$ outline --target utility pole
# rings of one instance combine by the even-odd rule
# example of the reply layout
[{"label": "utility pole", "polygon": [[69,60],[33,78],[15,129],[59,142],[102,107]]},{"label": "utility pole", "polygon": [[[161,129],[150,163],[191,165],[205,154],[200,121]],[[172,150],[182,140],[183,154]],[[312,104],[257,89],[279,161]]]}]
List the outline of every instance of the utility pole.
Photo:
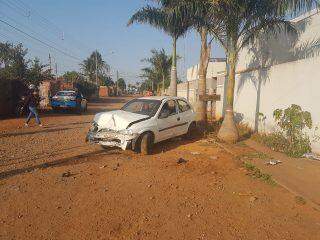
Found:
[{"label": "utility pole", "polygon": [[49,52],[49,63],[50,71],[50,75],[52,72],[52,65],[51,56]]},{"label": "utility pole", "polygon": [[56,81],[58,78],[58,67],[56,62],[55,64],[55,71]]},{"label": "utility pole", "polygon": [[97,57],[97,53],[98,53],[96,49],[95,56],[95,65],[96,69],[95,73],[96,77],[96,84],[98,88],[98,68]]},{"label": "utility pole", "polygon": [[119,73],[117,69],[116,74],[116,93],[117,97],[119,94],[118,87],[119,89],[118,83],[119,77]]}]

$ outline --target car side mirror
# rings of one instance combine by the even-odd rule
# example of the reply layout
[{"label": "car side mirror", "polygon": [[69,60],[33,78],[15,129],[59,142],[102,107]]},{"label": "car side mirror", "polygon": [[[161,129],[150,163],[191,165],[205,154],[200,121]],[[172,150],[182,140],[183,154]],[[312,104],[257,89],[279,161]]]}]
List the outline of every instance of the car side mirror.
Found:
[{"label": "car side mirror", "polygon": [[169,112],[165,111],[163,112],[161,112],[159,116],[160,119],[164,119],[169,117]]}]

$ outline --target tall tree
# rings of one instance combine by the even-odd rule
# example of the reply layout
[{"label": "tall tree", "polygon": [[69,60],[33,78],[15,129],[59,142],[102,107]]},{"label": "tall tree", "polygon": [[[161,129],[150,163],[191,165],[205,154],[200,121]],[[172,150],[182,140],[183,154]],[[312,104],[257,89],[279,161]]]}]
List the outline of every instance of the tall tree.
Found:
[{"label": "tall tree", "polygon": [[[87,76],[91,82],[100,85],[102,81],[108,73],[110,69],[110,67],[103,59],[101,54],[96,50],[97,51],[92,52],[92,54],[80,64],[82,70],[85,76]],[[96,78],[98,78],[98,82],[96,82]]]},{"label": "tall tree", "polygon": [[68,72],[64,73],[63,77],[69,82],[73,82],[74,83],[78,81],[84,77],[78,72],[76,71],[66,71]]},{"label": "tall tree", "polygon": [[23,48],[22,44],[14,45],[10,43],[6,42],[7,43],[1,43],[0,41],[0,75],[3,79],[12,80],[20,80],[25,81],[26,79],[26,74],[28,66],[28,62],[25,58],[27,51],[28,50]]},{"label": "tall tree", "polygon": [[36,58],[32,60],[29,68],[27,69],[26,74],[26,82],[29,84],[33,84],[37,86],[43,81],[46,80],[52,79],[53,75],[51,73],[49,68],[48,70],[48,65],[46,64],[42,64],[38,58]]},{"label": "tall tree", "polygon": [[220,35],[217,34],[217,38],[225,50],[227,57],[227,76],[228,78],[226,96],[226,110],[224,120],[218,134],[219,138],[227,142],[233,143],[239,140],[239,136],[238,131],[234,121],[234,110],[233,112],[236,70],[239,52],[246,46],[251,43],[263,32],[268,32],[271,34],[276,34],[281,31],[296,33],[296,31],[292,24],[288,21],[288,14],[294,14],[304,9],[311,8],[314,1],[310,0],[244,0],[240,1],[236,0],[220,0],[211,2],[213,4],[214,16],[222,22],[224,34]]},{"label": "tall tree", "polygon": [[169,77],[170,73],[170,68],[172,64],[172,60],[171,56],[167,55],[164,49],[158,50],[155,49],[151,50],[151,56],[152,57],[143,59],[142,61],[148,63],[152,66],[142,69],[143,75],[142,73],[141,77],[146,79],[151,82],[152,86],[152,90],[154,91],[156,85],[157,89],[155,90],[159,91],[159,87],[161,84],[162,88],[162,92],[164,93],[165,89],[166,86],[167,88],[167,81]]},{"label": "tall tree", "polygon": [[172,59],[171,78],[169,90],[169,95],[173,96],[177,96],[177,40],[187,32],[190,27],[190,24],[188,18],[181,18],[184,16],[178,14],[174,11],[168,11],[168,9],[165,9],[161,1],[158,1],[160,7],[153,7],[148,5],[135,13],[131,18],[128,23],[128,25],[131,25],[135,22],[141,23],[145,23],[149,24],[154,27],[162,30],[172,38],[172,48],[173,50],[172,55]]},{"label": "tall tree", "polygon": [[123,93],[126,89],[126,84],[124,79],[123,78],[119,78],[117,82],[117,85],[120,90],[121,88],[121,90]]},{"label": "tall tree", "polygon": [[201,41],[199,69],[198,92],[196,103],[196,109],[197,115],[196,115],[198,126],[204,126],[207,121],[207,102],[203,98],[206,93],[206,82],[208,65],[210,60],[211,52],[211,46],[214,39],[216,35],[222,35],[221,21],[214,17],[213,10],[213,5],[208,1],[171,0],[161,0],[162,4],[170,11],[174,11],[178,15],[179,15],[184,19],[189,19],[189,23],[193,26],[191,27],[196,30],[200,37]]}]

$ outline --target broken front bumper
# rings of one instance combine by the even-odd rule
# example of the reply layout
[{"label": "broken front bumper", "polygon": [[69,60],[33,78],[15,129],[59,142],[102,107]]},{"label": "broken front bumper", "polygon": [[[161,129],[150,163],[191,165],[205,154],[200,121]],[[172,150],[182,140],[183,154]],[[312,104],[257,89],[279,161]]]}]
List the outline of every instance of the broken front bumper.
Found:
[{"label": "broken front bumper", "polygon": [[87,135],[86,140],[88,142],[102,145],[103,146],[114,147],[118,147],[124,150],[125,150],[133,146],[135,142],[135,140],[137,136],[135,134],[125,133],[122,131],[116,131],[108,129],[103,129],[105,130],[94,131],[90,130]]}]

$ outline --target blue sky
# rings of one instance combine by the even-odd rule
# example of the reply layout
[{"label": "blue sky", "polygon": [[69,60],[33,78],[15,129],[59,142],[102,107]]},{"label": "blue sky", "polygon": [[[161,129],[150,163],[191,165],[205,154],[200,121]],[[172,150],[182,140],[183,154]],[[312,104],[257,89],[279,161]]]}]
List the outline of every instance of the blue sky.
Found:
[{"label": "blue sky", "polygon": [[[146,25],[135,25],[130,27],[126,26],[127,21],[136,10],[145,5],[149,1],[137,0],[16,0],[0,0],[0,19],[65,52],[74,57],[72,58],[66,56],[29,38],[4,24],[0,22],[0,41],[22,42],[29,50],[29,57],[39,56],[44,63],[48,63],[48,54],[52,55],[52,63],[57,62],[59,73],[69,70],[78,70],[80,61],[89,55],[93,50],[97,49],[103,54],[104,58],[112,67],[112,72],[119,69],[120,75],[130,82],[137,82],[140,69],[146,65],[139,60],[149,56],[150,50],[154,48],[164,48],[169,54],[171,50],[171,40],[163,33]],[[187,36],[178,42],[178,53],[182,58],[179,62],[179,76],[184,80],[186,68],[198,63],[199,55],[199,39],[195,33],[189,32]],[[224,56],[222,49],[216,44],[213,48],[213,57],[219,57]]]}]

